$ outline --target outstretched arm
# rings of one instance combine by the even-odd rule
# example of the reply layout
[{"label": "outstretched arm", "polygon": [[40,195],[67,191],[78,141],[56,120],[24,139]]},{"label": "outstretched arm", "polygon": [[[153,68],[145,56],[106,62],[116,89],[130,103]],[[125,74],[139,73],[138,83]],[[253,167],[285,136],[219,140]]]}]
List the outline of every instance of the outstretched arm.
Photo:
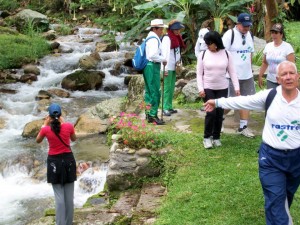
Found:
[{"label": "outstretched arm", "polygon": [[210,112],[214,110],[216,108],[216,104],[217,100],[213,99],[212,99],[208,100],[208,101],[204,103],[205,110],[206,112]]}]

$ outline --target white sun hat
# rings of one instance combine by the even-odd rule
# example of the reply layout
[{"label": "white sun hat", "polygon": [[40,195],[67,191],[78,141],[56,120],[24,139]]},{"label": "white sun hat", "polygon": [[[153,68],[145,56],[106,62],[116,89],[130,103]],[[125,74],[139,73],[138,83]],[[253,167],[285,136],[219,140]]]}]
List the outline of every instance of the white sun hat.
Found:
[{"label": "white sun hat", "polygon": [[148,26],[146,30],[149,30],[153,27],[158,27],[167,28],[168,26],[164,24],[162,19],[156,19],[152,20],[149,27]]}]

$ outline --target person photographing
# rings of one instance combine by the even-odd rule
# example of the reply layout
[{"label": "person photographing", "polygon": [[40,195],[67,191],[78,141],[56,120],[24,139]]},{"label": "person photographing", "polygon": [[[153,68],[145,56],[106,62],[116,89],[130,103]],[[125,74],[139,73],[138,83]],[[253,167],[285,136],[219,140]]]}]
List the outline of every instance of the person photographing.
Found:
[{"label": "person photographing", "polygon": [[45,118],[44,123],[36,138],[36,143],[41,143],[46,136],[49,146],[47,161],[47,182],[52,184],[55,198],[56,225],[69,225],[73,224],[74,206],[73,197],[74,199],[74,181],[77,179],[76,174],[76,162],[70,147],[70,141],[76,141],[75,129],[71,123],[66,123],[61,115],[61,106],[52,102],[48,109],[49,115]]}]

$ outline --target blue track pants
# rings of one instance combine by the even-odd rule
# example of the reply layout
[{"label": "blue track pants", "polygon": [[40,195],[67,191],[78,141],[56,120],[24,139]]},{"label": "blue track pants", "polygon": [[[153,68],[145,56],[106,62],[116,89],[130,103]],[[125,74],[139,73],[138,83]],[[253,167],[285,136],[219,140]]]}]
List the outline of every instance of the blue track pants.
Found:
[{"label": "blue track pants", "polygon": [[292,219],[290,215],[289,209],[292,203],[294,195],[297,190],[300,183],[300,148],[293,150],[277,150],[266,144],[262,143],[260,147],[258,163],[259,163],[259,176],[261,183],[264,195],[265,201],[265,205],[266,225],[293,225]]}]

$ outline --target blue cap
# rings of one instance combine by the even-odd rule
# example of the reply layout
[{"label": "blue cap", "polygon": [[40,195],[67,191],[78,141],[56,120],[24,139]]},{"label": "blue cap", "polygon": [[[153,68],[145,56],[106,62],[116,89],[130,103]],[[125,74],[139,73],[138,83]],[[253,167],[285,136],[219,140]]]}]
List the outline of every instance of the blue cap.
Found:
[{"label": "blue cap", "polygon": [[57,117],[61,116],[61,109],[60,105],[56,104],[57,103],[52,103],[48,108],[49,113],[50,117]]},{"label": "blue cap", "polygon": [[248,26],[252,26],[252,22],[251,15],[250,15],[247,13],[243,13],[239,14],[239,15],[237,19],[237,22],[243,24],[241,25],[246,27]]},{"label": "blue cap", "polygon": [[185,27],[184,26],[181,22],[177,21],[179,22],[176,22],[169,26],[169,29],[172,30],[179,30]]}]

